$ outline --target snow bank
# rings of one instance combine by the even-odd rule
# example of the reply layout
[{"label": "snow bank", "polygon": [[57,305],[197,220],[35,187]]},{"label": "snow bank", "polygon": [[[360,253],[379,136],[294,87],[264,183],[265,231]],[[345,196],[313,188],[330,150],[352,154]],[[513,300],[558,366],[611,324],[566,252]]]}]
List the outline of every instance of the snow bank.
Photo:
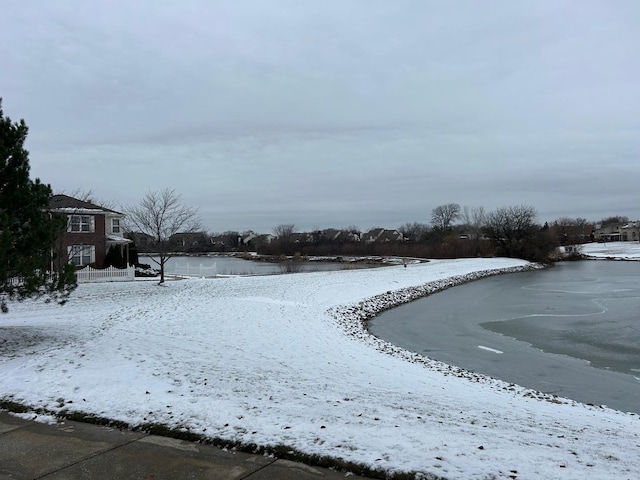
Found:
[{"label": "snow bank", "polygon": [[361,322],[384,308],[492,271],[528,267],[526,262],[510,259],[463,259],[371,269],[289,275],[172,282],[162,288],[146,282],[82,285],[64,308],[33,302],[15,305],[0,325],[0,395],[34,407],[86,412],[136,425],[154,422],[227,441],[268,446],[284,444],[309,454],[328,455],[387,471],[415,471],[455,479],[514,478],[529,479],[612,478],[640,478],[640,421],[636,415],[583,405],[528,390],[421,357],[367,335]]}]

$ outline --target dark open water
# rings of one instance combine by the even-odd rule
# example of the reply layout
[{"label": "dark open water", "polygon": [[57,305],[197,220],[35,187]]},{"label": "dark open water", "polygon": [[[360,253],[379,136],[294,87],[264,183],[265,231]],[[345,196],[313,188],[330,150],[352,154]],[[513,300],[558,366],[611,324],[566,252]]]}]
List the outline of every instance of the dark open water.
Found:
[{"label": "dark open water", "polygon": [[405,348],[445,362],[531,388],[584,402],[640,413],[640,262],[585,261],[558,264],[545,270],[497,276],[460,286],[391,310],[370,321],[369,329],[372,334]]}]

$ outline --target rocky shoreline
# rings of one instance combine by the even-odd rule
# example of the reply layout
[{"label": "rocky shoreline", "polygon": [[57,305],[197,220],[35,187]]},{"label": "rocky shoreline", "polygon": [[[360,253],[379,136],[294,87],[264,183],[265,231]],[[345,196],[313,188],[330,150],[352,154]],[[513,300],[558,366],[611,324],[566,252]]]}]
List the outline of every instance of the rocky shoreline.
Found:
[{"label": "rocky shoreline", "polygon": [[[379,314],[394,307],[419,299],[455,286],[496,275],[536,270],[546,267],[540,264],[530,264],[519,267],[513,267],[501,269],[493,269],[475,272],[426,283],[422,285],[404,288],[396,291],[389,291],[369,298],[352,305],[332,307],[327,312],[336,322],[346,335],[364,342],[372,346],[382,353],[388,354],[416,364],[421,364],[426,368],[442,373],[446,376],[451,375],[478,383],[490,384],[499,389],[523,396],[554,403],[583,405],[575,401],[533,390],[444,363],[404,349],[372,335],[367,328],[367,321]],[[586,408],[602,408],[590,406]]]}]

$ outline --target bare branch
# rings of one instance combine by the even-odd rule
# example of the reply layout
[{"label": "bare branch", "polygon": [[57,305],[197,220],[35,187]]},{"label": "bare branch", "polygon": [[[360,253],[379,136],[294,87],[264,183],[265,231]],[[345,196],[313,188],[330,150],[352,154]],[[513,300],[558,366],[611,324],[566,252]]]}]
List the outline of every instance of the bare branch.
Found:
[{"label": "bare branch", "polygon": [[198,209],[184,205],[181,200],[181,196],[172,189],[165,188],[159,191],[149,191],[143,198],[137,206],[128,207],[124,209],[127,216],[127,229],[145,234],[153,238],[153,246],[157,251],[159,258],[160,271],[161,275],[160,283],[164,283],[164,265],[171,256],[174,245],[173,238],[176,234],[194,233],[202,230],[198,215]]},{"label": "bare branch", "polygon": [[432,223],[434,228],[444,231],[448,229],[452,223],[460,217],[460,205],[453,203],[441,205],[432,210]]}]

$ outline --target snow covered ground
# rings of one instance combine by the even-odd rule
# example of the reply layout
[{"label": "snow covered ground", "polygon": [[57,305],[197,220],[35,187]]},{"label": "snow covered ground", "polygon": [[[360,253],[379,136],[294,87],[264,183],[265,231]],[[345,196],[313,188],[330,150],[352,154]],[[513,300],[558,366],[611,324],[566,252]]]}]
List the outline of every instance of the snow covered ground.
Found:
[{"label": "snow covered ground", "polygon": [[583,245],[582,250],[584,254],[591,258],[598,259],[604,259],[608,258],[612,259],[629,260],[640,260],[640,242],[606,242],[604,243],[591,243]]},{"label": "snow covered ground", "polygon": [[381,268],[260,277],[241,277],[176,281],[160,287],[151,282],[82,284],[65,307],[33,302],[11,305],[11,313],[0,317],[0,397],[53,411],[75,410],[123,421],[133,426],[154,422],[240,443],[268,446],[283,444],[309,454],[326,455],[388,471],[413,471],[456,479],[510,478],[515,479],[640,479],[640,418],[636,415],[578,404],[484,377],[409,353],[366,334],[360,320],[394,303],[473,277],[473,272],[526,267],[526,262],[512,259],[460,259]]}]

